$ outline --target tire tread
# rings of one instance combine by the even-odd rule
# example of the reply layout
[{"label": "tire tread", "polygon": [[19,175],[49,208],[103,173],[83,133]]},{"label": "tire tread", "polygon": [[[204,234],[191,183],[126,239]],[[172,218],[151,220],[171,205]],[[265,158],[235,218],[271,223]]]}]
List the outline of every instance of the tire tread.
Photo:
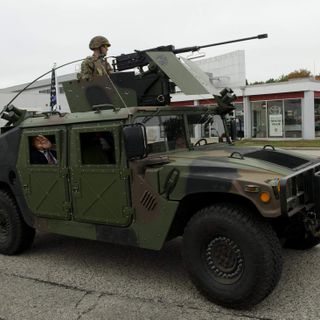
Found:
[{"label": "tire tread", "polygon": [[244,225],[255,233],[255,239],[260,239],[259,243],[262,245],[261,252],[269,252],[269,256],[264,260],[268,263],[263,267],[266,271],[270,270],[272,272],[265,272],[264,278],[256,279],[256,288],[247,296],[243,297],[237,301],[229,300],[231,301],[222,301],[211,293],[203,289],[202,286],[197,277],[192,270],[192,262],[190,262],[185,247],[184,250],[184,255],[186,264],[192,279],[197,288],[207,296],[211,300],[224,306],[239,309],[250,308],[260,302],[271,293],[276,286],[281,276],[282,265],[281,250],[280,242],[272,228],[272,227],[261,218],[248,211],[243,207],[238,207],[228,203],[221,203],[207,207],[201,210],[190,219],[185,229],[185,235],[189,235],[193,233],[193,227],[201,220],[207,220],[214,214],[220,215],[220,218],[229,220],[230,223]]},{"label": "tire tread", "polygon": [[7,191],[0,190],[0,199],[8,205],[11,209],[11,226],[15,229],[15,233],[8,245],[4,247],[0,247],[0,253],[7,255],[11,255],[18,254],[28,249],[32,245],[35,235],[35,229],[27,225],[23,219],[20,212],[15,200],[13,198]]}]

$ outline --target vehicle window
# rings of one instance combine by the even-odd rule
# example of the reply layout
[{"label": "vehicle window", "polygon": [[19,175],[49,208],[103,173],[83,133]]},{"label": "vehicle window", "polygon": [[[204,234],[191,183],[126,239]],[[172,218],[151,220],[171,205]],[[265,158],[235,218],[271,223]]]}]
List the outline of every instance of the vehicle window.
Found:
[{"label": "vehicle window", "polygon": [[87,165],[91,164],[96,165],[115,164],[115,153],[114,138],[112,132],[108,131],[103,131],[99,132],[90,132],[80,133],[80,138],[81,160],[82,164]]},{"label": "vehicle window", "polygon": [[216,143],[220,141],[224,137],[225,133],[224,126],[221,117],[218,115],[213,115],[209,113],[203,113],[205,114],[187,115],[189,135],[190,133],[191,142],[194,144],[201,139],[205,139],[207,143]]},{"label": "vehicle window", "polygon": [[29,160],[30,164],[35,165],[54,165],[58,164],[58,157],[56,149],[56,142],[55,135],[45,135],[39,134],[37,135],[29,136],[28,142],[29,148]]},{"label": "vehicle window", "polygon": [[178,115],[169,115],[167,116],[154,116],[149,118],[145,117],[137,118],[135,122],[143,123],[146,127],[148,146],[148,153],[159,153],[182,148],[187,148],[187,144],[184,124],[183,117]]}]

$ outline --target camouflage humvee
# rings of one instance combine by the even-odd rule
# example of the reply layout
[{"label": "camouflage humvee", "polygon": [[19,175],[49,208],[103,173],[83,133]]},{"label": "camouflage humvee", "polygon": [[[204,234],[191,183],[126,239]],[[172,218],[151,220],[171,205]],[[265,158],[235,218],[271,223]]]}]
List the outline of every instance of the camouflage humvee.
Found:
[{"label": "camouflage humvee", "polygon": [[[319,244],[319,182],[320,160],[267,146],[260,148],[238,148],[228,143],[218,143],[222,135],[227,135],[225,118],[231,107],[224,90],[221,96],[216,95],[218,106],[145,106],[138,103],[136,92],[126,79],[136,77],[130,73],[116,73],[106,78],[98,78],[92,81],[73,81],[63,84],[72,113],[66,114],[53,113],[39,114],[26,112],[10,106],[4,110],[3,117],[8,120],[0,139],[0,253],[9,255],[19,253],[31,246],[36,230],[157,250],[161,249],[165,242],[182,235],[184,262],[193,282],[210,299],[219,304],[233,308],[248,308],[260,302],[273,291],[281,275],[281,244],[294,248],[307,249]],[[199,71],[190,64],[185,66],[170,53],[155,53],[150,54],[162,73],[174,73],[174,81],[189,91],[209,89],[210,83],[198,80],[205,78]],[[40,164],[32,161],[34,137],[42,135],[51,140],[56,160],[53,164]],[[186,69],[179,79],[182,68]],[[166,102],[158,98],[159,103]]]}]

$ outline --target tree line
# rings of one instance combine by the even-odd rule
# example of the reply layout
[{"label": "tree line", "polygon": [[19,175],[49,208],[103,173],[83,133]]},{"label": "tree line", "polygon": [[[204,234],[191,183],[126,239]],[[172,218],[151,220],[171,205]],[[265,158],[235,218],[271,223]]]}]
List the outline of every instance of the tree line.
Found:
[{"label": "tree line", "polygon": [[271,83],[275,83],[287,81],[291,79],[305,78],[309,78],[312,77],[316,80],[320,80],[320,74],[313,76],[311,72],[312,71],[310,71],[306,69],[300,69],[291,72],[287,74],[283,74],[277,78],[271,78],[265,81],[256,81],[252,83],[250,83],[250,85],[259,84]]}]

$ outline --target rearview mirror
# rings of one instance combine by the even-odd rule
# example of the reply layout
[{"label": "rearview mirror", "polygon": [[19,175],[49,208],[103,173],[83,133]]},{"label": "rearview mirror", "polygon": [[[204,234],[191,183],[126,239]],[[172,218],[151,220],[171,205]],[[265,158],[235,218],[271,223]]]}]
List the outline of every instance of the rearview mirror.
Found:
[{"label": "rearview mirror", "polygon": [[147,143],[146,130],[144,125],[139,123],[134,124],[128,125],[123,127],[123,131],[125,147],[127,157],[129,160],[146,158],[147,154]]}]

